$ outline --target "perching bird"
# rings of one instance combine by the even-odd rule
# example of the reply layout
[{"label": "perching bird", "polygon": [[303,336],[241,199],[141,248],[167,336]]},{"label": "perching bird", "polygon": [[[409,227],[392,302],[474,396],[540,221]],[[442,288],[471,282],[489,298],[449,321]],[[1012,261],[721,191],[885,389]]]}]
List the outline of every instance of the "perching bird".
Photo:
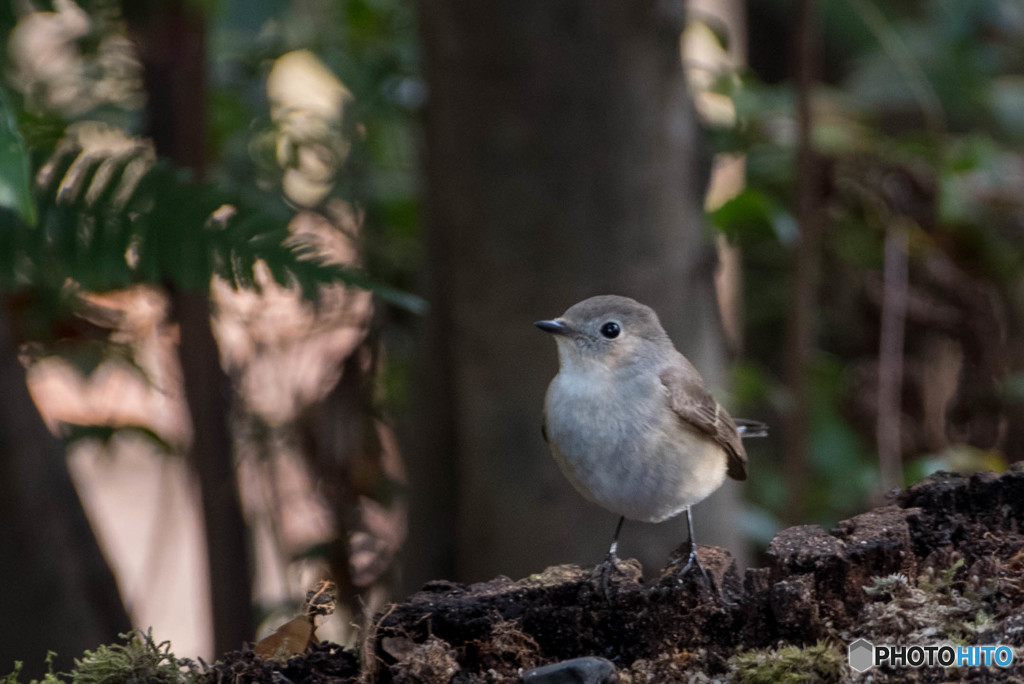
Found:
[{"label": "perching bird", "polygon": [[559,319],[536,321],[535,326],[556,336],[560,369],[550,384],[545,397],[543,434],[558,465],[577,490],[587,499],[620,516],[603,571],[606,594],[608,572],[617,559],[617,539],[625,519],[658,523],[685,512],[689,534],[689,554],[684,573],[694,564],[706,576],[697,557],[690,508],[714,492],[728,476],[737,480],[745,480],[747,457],[741,438],[767,435],[765,423],[734,420],[708,393],[699,372],[673,345],[653,309],[625,297],[609,295],[589,298],[569,308]]}]

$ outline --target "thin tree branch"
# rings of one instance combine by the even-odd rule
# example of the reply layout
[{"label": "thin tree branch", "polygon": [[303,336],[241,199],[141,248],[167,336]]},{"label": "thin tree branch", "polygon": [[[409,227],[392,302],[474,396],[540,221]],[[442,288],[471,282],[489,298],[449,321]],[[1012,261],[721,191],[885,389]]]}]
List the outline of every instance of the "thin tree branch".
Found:
[{"label": "thin tree branch", "polygon": [[880,465],[882,489],[886,491],[903,486],[901,454],[901,403],[903,368],[903,353],[908,292],[908,233],[907,220],[900,217],[889,225],[884,247],[884,281],[879,348],[879,377],[878,386],[876,436]]}]

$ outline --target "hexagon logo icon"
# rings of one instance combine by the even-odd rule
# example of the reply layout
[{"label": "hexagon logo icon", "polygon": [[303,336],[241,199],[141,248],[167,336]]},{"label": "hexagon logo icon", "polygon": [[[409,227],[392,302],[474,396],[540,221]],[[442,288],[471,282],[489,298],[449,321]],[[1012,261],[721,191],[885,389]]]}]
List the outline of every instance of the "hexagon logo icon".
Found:
[{"label": "hexagon logo icon", "polygon": [[859,639],[849,644],[848,651],[849,664],[852,669],[859,672],[864,672],[873,666],[874,654],[874,647],[872,643],[864,639]]}]

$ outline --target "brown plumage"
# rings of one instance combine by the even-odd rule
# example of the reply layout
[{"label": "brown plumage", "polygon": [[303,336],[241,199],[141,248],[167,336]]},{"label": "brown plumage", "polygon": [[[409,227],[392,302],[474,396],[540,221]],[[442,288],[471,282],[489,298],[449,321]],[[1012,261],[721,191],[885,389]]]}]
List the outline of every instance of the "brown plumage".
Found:
[{"label": "brown plumage", "polygon": [[707,435],[724,448],[726,455],[727,473],[730,478],[741,481],[746,479],[747,456],[737,424],[728,413],[706,390],[697,372],[687,373],[684,368],[676,366],[667,369],[660,374],[661,381],[668,391],[671,407],[681,420]]}]

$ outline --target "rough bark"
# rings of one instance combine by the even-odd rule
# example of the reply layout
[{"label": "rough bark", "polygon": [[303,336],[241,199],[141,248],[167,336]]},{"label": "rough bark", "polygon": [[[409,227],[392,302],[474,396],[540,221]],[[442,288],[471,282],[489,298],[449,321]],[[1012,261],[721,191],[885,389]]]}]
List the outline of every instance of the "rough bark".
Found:
[{"label": "rough bark", "polygon": [[54,650],[62,656],[55,665],[60,669],[70,665],[72,656],[112,641],[130,628],[130,621],[121,602],[115,579],[98,545],[68,471],[63,444],[48,431],[31,398],[5,312],[0,307],[0,616],[0,671],[9,672],[15,659],[26,662],[25,676],[41,676],[47,651]]},{"label": "rough bark", "polygon": [[[409,587],[439,575],[478,580],[498,573],[527,574],[559,561],[590,562],[603,554],[614,526],[615,516],[585,502],[559,474],[539,434],[540,413],[545,387],[557,369],[554,345],[530,323],[559,314],[576,301],[595,294],[629,295],[655,308],[679,348],[718,386],[722,380],[722,346],[712,282],[715,252],[703,233],[702,202],[706,181],[697,128],[680,61],[679,38],[686,17],[683,5],[655,1],[509,0],[481,3],[464,0],[440,0],[420,5],[425,71],[430,90],[426,121],[427,220],[433,325],[431,372],[441,379],[429,392],[431,419],[406,446],[415,498],[409,553]],[[631,524],[623,532],[624,551],[651,562],[683,537],[682,523],[655,526]],[[730,518],[697,508],[698,535],[705,540],[730,541]],[[704,535],[712,519],[726,522],[726,531]],[[444,524],[456,520],[454,539]],[[455,482],[431,479],[451,475]]]}]

